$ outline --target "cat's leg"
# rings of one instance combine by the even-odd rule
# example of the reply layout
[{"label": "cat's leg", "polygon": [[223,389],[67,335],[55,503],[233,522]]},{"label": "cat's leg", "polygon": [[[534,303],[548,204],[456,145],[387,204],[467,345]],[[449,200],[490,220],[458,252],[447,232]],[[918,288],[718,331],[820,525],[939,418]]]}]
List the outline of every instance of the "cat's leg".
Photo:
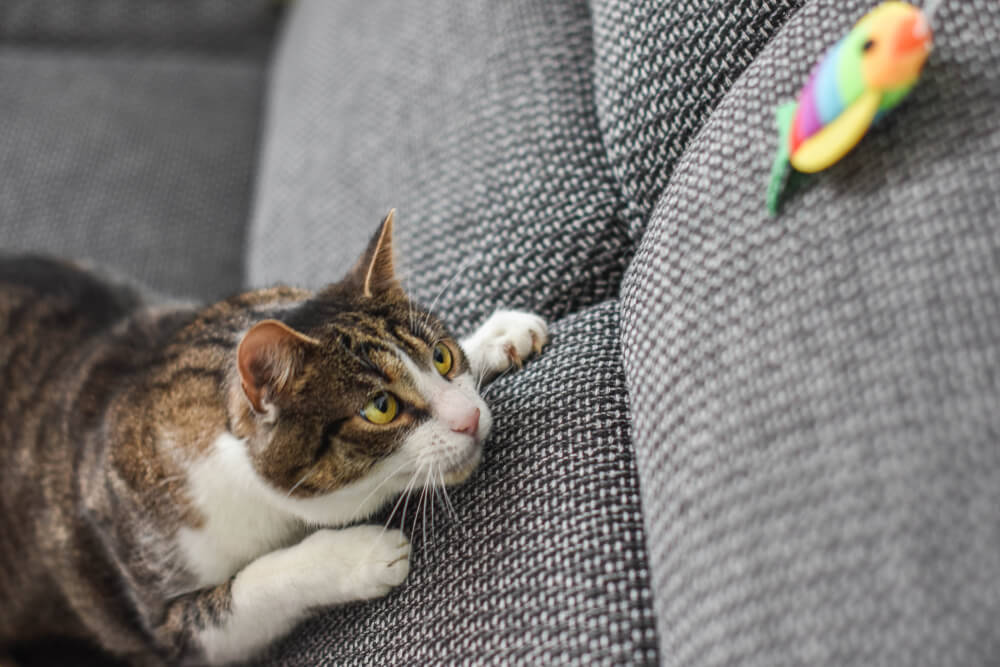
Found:
[{"label": "cat's leg", "polygon": [[325,529],[315,532],[297,545],[266,554],[247,565],[228,582],[215,588],[197,591],[177,599],[171,604],[161,638],[166,646],[187,643],[210,664],[220,664],[249,658],[286,633],[313,609],[354,601],[381,597],[403,582],[409,571],[410,544],[399,530],[385,530],[380,526],[364,525],[340,530]]},{"label": "cat's leg", "polygon": [[481,377],[487,380],[513,366],[520,367],[525,359],[534,353],[539,353],[548,340],[548,329],[544,320],[537,315],[519,311],[498,311],[468,337],[462,340],[460,344],[468,359],[472,375],[477,378]]}]

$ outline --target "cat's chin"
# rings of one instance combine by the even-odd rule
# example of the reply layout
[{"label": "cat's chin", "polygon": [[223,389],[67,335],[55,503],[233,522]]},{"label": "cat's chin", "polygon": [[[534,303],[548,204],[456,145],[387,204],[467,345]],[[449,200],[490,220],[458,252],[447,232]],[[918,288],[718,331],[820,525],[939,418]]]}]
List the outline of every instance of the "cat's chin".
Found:
[{"label": "cat's chin", "polygon": [[471,447],[466,455],[454,463],[445,470],[442,471],[443,478],[446,485],[450,485],[459,484],[467,480],[478,467],[482,458],[482,448],[480,444],[476,444]]}]

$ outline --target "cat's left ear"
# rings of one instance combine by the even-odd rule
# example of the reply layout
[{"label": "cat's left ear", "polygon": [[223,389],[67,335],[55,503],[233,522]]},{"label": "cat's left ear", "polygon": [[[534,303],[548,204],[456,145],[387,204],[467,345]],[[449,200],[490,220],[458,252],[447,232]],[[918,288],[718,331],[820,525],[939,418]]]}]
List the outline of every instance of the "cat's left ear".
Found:
[{"label": "cat's left ear", "polygon": [[346,277],[346,281],[354,286],[366,297],[401,288],[395,276],[392,238],[395,209],[391,209],[382,221],[377,231],[371,239],[365,251]]},{"label": "cat's left ear", "polygon": [[254,325],[243,337],[237,349],[237,364],[243,392],[257,414],[264,415],[271,422],[277,417],[275,402],[287,391],[292,381],[301,370],[306,351],[311,346],[320,345],[317,341],[276,320],[265,320]]}]

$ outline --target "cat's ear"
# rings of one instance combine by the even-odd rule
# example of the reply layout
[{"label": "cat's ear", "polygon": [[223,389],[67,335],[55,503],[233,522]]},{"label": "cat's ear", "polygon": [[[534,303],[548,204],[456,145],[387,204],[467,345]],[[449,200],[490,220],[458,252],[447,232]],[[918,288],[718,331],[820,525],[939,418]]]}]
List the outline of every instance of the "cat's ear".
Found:
[{"label": "cat's ear", "polygon": [[275,398],[287,389],[291,381],[301,369],[305,350],[310,346],[319,345],[317,341],[276,320],[265,320],[254,325],[243,337],[237,349],[237,364],[244,394],[256,412],[274,418],[276,414],[273,407]]},{"label": "cat's ear", "polygon": [[363,254],[348,274],[345,280],[351,284],[366,297],[401,288],[395,276],[392,238],[395,209],[391,209],[382,221]]}]

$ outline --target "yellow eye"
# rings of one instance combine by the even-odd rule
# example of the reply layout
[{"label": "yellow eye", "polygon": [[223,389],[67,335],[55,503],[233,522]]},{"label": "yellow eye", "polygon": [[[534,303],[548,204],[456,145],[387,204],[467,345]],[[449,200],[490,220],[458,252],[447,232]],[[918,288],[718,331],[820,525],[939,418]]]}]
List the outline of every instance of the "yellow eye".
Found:
[{"label": "yellow eye", "polygon": [[445,344],[438,342],[433,349],[433,359],[434,365],[441,375],[447,375],[452,368],[453,362],[451,351]]},{"label": "yellow eye", "polygon": [[369,400],[359,413],[370,422],[379,425],[389,424],[397,415],[398,411],[398,401],[392,394],[384,392]]}]

